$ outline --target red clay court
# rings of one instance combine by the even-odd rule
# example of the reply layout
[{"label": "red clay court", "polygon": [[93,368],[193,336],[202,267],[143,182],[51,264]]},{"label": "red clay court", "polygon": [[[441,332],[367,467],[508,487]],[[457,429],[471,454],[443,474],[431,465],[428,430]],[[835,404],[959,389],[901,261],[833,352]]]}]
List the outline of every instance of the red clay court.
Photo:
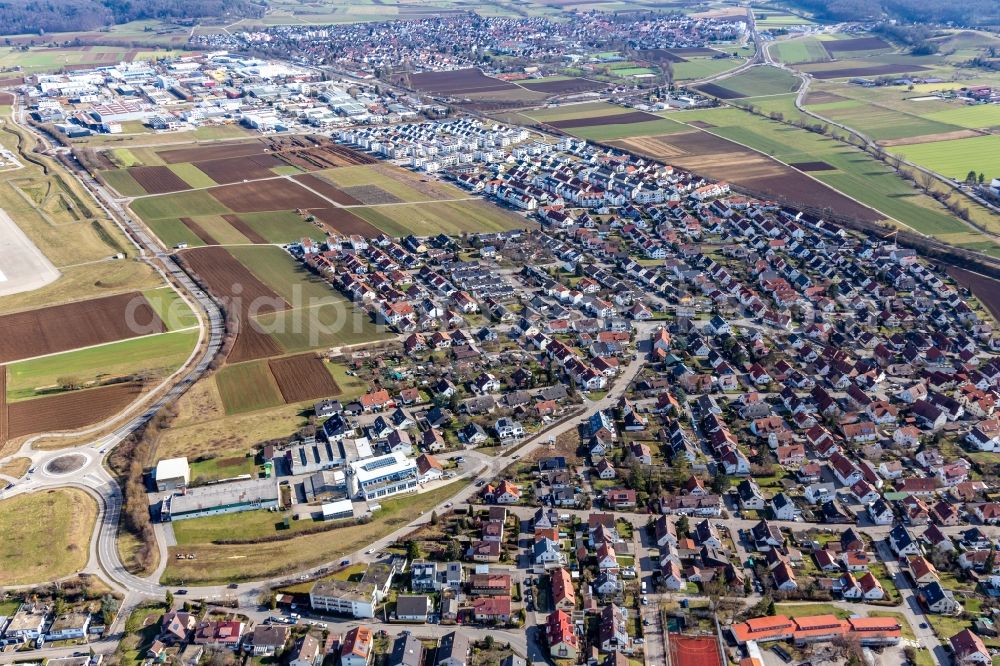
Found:
[{"label": "red clay court", "polygon": [[676,634],[670,634],[669,638],[671,666],[723,666],[723,661],[717,638],[711,636],[695,637]]}]

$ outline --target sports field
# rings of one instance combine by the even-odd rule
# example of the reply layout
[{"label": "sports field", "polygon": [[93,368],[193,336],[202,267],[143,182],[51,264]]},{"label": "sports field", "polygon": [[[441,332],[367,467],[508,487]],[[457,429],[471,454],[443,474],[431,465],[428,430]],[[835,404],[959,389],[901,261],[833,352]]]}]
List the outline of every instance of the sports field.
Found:
[{"label": "sports field", "polygon": [[987,181],[1000,175],[1000,135],[986,135],[976,137],[945,141],[892,147],[891,151],[899,154],[909,160],[933,170],[947,177],[962,181],[970,170],[984,173]]}]

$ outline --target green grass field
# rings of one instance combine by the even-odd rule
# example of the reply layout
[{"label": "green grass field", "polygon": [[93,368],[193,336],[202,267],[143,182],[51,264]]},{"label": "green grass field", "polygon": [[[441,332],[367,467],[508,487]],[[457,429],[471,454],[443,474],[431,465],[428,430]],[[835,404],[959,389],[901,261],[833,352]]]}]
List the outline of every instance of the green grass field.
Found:
[{"label": "green grass field", "polygon": [[770,66],[757,66],[715,83],[741,97],[748,97],[783,94],[797,91],[801,82],[794,75],[785,70]]},{"label": "green grass field", "polygon": [[146,219],[146,223],[156,236],[163,242],[166,247],[170,248],[185,244],[190,247],[197,247],[205,245],[192,231],[177,218]]},{"label": "green grass field", "polygon": [[151,306],[157,313],[169,331],[173,331],[197,326],[198,321],[195,314],[174,289],[169,286],[153,290],[147,290],[144,295]]},{"label": "green grass field", "polygon": [[785,41],[775,42],[768,46],[773,58],[781,62],[788,64],[828,60],[829,56],[822,44],[815,38],[806,37]]},{"label": "green grass field", "polygon": [[963,180],[970,170],[984,173],[987,181],[995,177],[1000,177],[1000,135],[987,135],[970,138],[893,147],[890,151],[900,155],[909,160],[933,170],[947,177]]},{"label": "green grass field", "polygon": [[185,192],[145,197],[134,200],[131,205],[132,210],[146,222],[157,219],[226,214],[231,212],[204,190],[197,190]]},{"label": "green grass field", "polygon": [[450,199],[468,197],[468,193],[448,183],[443,182],[386,164],[341,167],[322,171],[318,174],[341,188],[364,186],[375,186],[405,202],[420,202],[441,199]]},{"label": "green grass field", "polygon": [[193,188],[213,187],[218,184],[214,180],[194,165],[189,163],[178,163],[167,166],[171,171],[180,177]]},{"label": "green grass field", "polygon": [[0,586],[21,585],[46,583],[77,572],[87,564],[90,542],[97,514],[97,504],[87,493],[76,489],[41,490],[0,501],[0,532],[6,537],[0,541]]},{"label": "green grass field", "polygon": [[411,233],[419,235],[432,235],[438,233],[457,235],[463,232],[494,232],[532,226],[530,222],[507,210],[483,201],[470,201],[409,204],[353,208],[352,212],[368,221],[391,236],[405,236]]},{"label": "green grass field", "polygon": [[980,105],[967,105],[947,110],[924,114],[926,119],[958,126],[975,129],[1000,127],[1000,104],[982,104]]},{"label": "green grass field", "polygon": [[231,253],[263,282],[273,289],[292,306],[292,310],[256,316],[256,320],[263,326],[287,353],[374,341],[388,336],[380,331],[367,315],[323,280],[309,272],[280,248],[271,246],[229,247]]},{"label": "green grass field", "polygon": [[705,58],[691,58],[686,62],[672,63],[673,76],[675,81],[685,81],[701,79],[716,75],[739,66],[743,64],[744,60]]},{"label": "green grass field", "polygon": [[[876,140],[887,140],[912,137],[954,131],[962,128],[914,115],[900,112],[880,106],[858,102],[854,104],[836,102],[826,105],[825,110],[816,110],[817,113],[858,130]],[[828,108],[835,103],[837,108]]]},{"label": "green grass field", "polygon": [[103,382],[141,372],[164,378],[181,366],[194,349],[198,339],[198,330],[186,330],[126,340],[90,348],[8,364],[7,400],[11,402],[64,392],[58,388],[61,378],[71,378],[78,383]]},{"label": "green grass field", "polygon": [[275,212],[249,213],[240,213],[239,217],[268,241],[274,243],[285,243],[297,241],[308,236],[318,241],[325,238],[323,231],[311,224],[306,222],[299,216],[291,211],[277,211]]},{"label": "green grass field", "polygon": [[121,169],[101,172],[101,177],[113,188],[122,195],[128,197],[145,196],[147,193],[137,181],[132,176],[125,168]]},{"label": "green grass field", "polygon": [[224,367],[216,376],[216,382],[227,414],[231,415],[273,407],[283,404],[284,402],[266,360],[257,360]]}]

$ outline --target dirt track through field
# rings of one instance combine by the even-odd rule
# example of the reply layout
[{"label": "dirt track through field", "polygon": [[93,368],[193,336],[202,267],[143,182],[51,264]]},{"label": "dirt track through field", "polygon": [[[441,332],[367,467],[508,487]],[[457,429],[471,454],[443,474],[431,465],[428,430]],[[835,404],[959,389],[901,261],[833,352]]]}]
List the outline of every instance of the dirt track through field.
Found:
[{"label": "dirt track through field", "polygon": [[887,147],[911,145],[933,142],[949,141],[958,139],[969,138],[982,135],[983,133],[970,129],[962,129],[946,132],[893,139],[881,140],[877,142],[879,145]]},{"label": "dirt track through field", "polygon": [[234,228],[245,236],[253,243],[258,244],[269,244],[269,241],[261,235],[254,229],[237,215],[228,214],[221,217]]},{"label": "dirt track through field", "polygon": [[166,331],[166,327],[141,293],[131,292],[124,294],[60,305],[7,315],[0,317],[0,363],[71,350]]},{"label": "dirt track through field", "polygon": [[141,395],[141,386],[133,383],[121,383],[99,388],[73,391],[53,396],[16,402],[8,405],[8,438],[15,438],[27,435],[53,431],[77,429],[99,423],[117,414]]},{"label": "dirt track through field", "polygon": [[289,404],[339,395],[341,391],[321,359],[314,354],[309,353],[291,357],[269,360],[268,365],[285,402]]},{"label": "dirt track through field", "polygon": [[219,245],[219,242],[198,223],[192,219],[187,217],[183,217],[179,220],[206,245]]}]

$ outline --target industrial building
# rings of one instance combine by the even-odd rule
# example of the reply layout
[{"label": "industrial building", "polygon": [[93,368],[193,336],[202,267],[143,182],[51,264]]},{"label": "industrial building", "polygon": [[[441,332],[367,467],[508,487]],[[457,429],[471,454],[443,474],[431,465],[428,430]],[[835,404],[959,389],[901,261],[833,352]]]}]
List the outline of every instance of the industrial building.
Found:
[{"label": "industrial building", "polygon": [[161,506],[161,521],[166,522],[223,514],[274,508],[278,506],[279,493],[277,484],[273,480],[265,479],[254,479],[223,483],[190,489],[181,494],[175,494],[164,499]]}]

